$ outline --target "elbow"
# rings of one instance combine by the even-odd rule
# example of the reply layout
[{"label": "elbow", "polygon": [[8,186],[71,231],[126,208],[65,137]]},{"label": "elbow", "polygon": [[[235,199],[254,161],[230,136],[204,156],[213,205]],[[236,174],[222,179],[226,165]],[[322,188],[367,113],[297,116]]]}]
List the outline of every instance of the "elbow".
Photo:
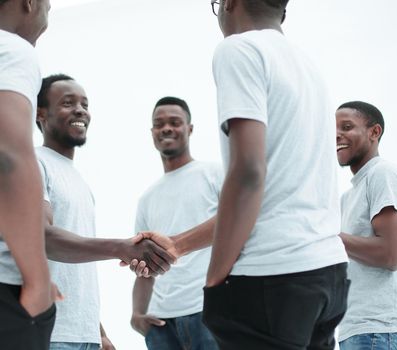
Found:
[{"label": "elbow", "polygon": [[2,151],[0,151],[0,175],[3,177],[10,176],[15,168],[16,167],[15,160],[11,155],[6,152]]},{"label": "elbow", "polygon": [[252,161],[253,162],[248,162],[244,164],[239,165],[236,171],[237,176],[237,180],[240,186],[251,190],[255,191],[263,189],[266,175],[266,165],[260,162],[256,162]]},{"label": "elbow", "polygon": [[386,268],[390,271],[393,272],[397,271],[397,258],[395,257],[394,259],[390,259],[387,264]]},{"label": "elbow", "polygon": [[392,272],[397,271],[397,252],[390,252],[387,257],[386,261],[385,262],[385,268],[390,271]]}]

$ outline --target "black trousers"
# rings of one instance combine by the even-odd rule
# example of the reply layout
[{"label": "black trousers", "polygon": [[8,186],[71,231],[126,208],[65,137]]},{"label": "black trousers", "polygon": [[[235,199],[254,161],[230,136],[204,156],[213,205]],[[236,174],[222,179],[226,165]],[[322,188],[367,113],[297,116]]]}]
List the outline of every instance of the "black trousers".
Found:
[{"label": "black trousers", "polygon": [[9,285],[0,283],[0,350],[48,350],[49,348],[51,333],[54,325],[56,309],[54,304],[49,309],[35,317],[31,317],[19,302],[21,286]]},{"label": "black trousers", "polygon": [[272,276],[229,276],[225,282],[220,285],[204,289],[204,303],[203,320],[205,324],[213,334],[221,350],[333,350],[335,345],[334,334],[335,328],[342,319],[347,307],[347,296],[350,283],[346,276],[347,264],[344,263],[306,272]]}]

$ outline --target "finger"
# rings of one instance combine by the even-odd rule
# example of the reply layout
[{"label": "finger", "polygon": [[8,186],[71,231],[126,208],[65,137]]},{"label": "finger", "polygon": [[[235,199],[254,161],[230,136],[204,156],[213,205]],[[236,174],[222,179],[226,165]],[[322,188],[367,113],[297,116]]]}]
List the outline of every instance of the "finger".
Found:
[{"label": "finger", "polygon": [[148,278],[151,277],[150,274],[150,272],[148,268],[146,266],[143,272],[143,276],[144,278]]},{"label": "finger", "polygon": [[53,283],[51,283],[51,296],[53,301],[60,301],[64,300],[64,296],[62,294],[59,290],[57,286]]},{"label": "finger", "polygon": [[141,232],[138,234],[143,235],[141,236],[145,239],[151,239],[153,235],[153,233],[149,231],[145,231]]},{"label": "finger", "polygon": [[153,242],[149,240],[145,240],[144,245],[145,243],[146,248],[143,254],[143,259],[147,262],[147,266],[153,271],[162,274],[169,270],[171,262],[175,259],[165,251],[165,250],[158,246]]},{"label": "finger", "polygon": [[135,271],[139,276],[140,277],[144,276],[144,272],[146,268],[147,270],[146,263],[145,261],[140,261],[135,270]]},{"label": "finger", "polygon": [[132,242],[135,244],[139,243],[141,241],[145,238],[143,234],[139,232],[135,235],[135,236],[131,238]]},{"label": "finger", "polygon": [[124,261],[120,261],[119,264],[120,267],[125,267],[131,265],[129,264],[128,263]]},{"label": "finger", "polygon": [[138,277],[142,277],[143,275],[144,270],[146,267],[146,262],[144,261],[140,261],[138,265],[138,260],[134,259],[136,263],[135,265],[131,264],[130,268],[137,276]]},{"label": "finger", "polygon": [[167,323],[163,320],[162,320],[150,315],[147,315],[147,322],[151,324],[152,325],[159,326],[163,326]]},{"label": "finger", "polygon": [[156,248],[154,249],[155,253],[159,256],[165,261],[166,261],[168,265],[172,264],[176,262],[176,257],[171,254],[165,250],[160,246],[156,244]]}]

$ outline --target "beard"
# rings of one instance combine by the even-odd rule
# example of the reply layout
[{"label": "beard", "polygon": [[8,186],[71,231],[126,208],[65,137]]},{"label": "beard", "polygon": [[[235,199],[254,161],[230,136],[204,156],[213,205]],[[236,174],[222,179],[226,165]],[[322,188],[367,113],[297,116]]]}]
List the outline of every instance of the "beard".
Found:
[{"label": "beard", "polygon": [[349,166],[349,167],[352,166],[359,164],[360,164],[365,156],[365,152],[361,152],[348,159],[345,163],[341,164],[340,162],[340,166],[344,167]]},{"label": "beard", "polygon": [[63,134],[57,131],[53,131],[53,138],[63,145],[64,147],[69,148],[79,147],[83,146],[86,142],[86,136],[82,137],[73,137],[67,134]]}]

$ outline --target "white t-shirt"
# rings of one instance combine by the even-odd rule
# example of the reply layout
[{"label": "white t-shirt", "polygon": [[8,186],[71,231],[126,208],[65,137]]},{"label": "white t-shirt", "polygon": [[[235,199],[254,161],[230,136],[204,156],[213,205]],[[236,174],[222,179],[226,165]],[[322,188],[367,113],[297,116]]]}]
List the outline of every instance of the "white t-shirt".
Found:
[{"label": "white t-shirt", "polygon": [[[37,57],[33,46],[19,36],[6,31],[0,30],[0,91],[12,91],[20,94],[26,97],[30,102],[32,106],[32,123],[35,119],[37,102],[37,96],[41,86],[41,76]],[[18,285],[22,285],[22,279],[19,271],[5,241],[0,237],[0,282],[9,284]]]},{"label": "white t-shirt", "polygon": [[[96,262],[71,264],[49,261],[51,277],[66,298],[61,302],[57,303],[57,310],[55,326],[51,338],[51,342],[100,343],[99,289],[97,279]],[[50,203],[53,214],[53,225],[82,236],[89,237],[95,237],[95,217],[94,198],[88,186],[74,167],[72,161],[51,149],[46,147],[37,147],[36,152],[40,170],[42,174],[45,200]]]},{"label": "white t-shirt", "polygon": [[[137,210],[135,228],[136,232],[149,230],[159,232],[166,235],[178,234],[196,226],[216,215],[219,197],[223,179],[223,172],[220,166],[215,164],[196,161],[192,161],[179,169],[166,173],[142,195],[139,201]],[[188,315],[202,311],[203,303],[203,289],[210,256],[210,247],[189,254],[178,259],[177,263],[165,274],[156,278],[148,313],[161,318],[170,318]]]},{"label": "white t-shirt", "polygon": [[[342,341],[354,335],[369,333],[390,333],[397,332],[397,272],[393,272],[386,269],[368,266],[351,259],[348,268],[348,276],[352,281],[349,293],[347,311],[340,325],[339,334],[339,340]],[[363,237],[370,237],[375,235],[371,222],[376,215],[384,208],[390,206],[397,210],[397,167],[379,157],[375,157],[366,163],[354,176],[351,181],[354,186],[342,196],[342,232]]]},{"label": "white t-shirt", "polygon": [[275,30],[247,31],[227,38],[216,49],[213,62],[213,72],[217,88],[219,123],[221,130],[221,146],[226,168],[229,160],[227,132],[229,119],[236,118],[254,119],[266,125],[266,152],[267,172],[265,183],[264,198],[258,218],[249,238],[232,270],[232,275],[274,275],[306,271],[348,261],[342,241],[338,236],[340,229],[339,201],[337,187],[337,167],[335,141],[336,137],[334,116],[331,111],[324,83],[308,58],[286,40],[282,34]]}]

